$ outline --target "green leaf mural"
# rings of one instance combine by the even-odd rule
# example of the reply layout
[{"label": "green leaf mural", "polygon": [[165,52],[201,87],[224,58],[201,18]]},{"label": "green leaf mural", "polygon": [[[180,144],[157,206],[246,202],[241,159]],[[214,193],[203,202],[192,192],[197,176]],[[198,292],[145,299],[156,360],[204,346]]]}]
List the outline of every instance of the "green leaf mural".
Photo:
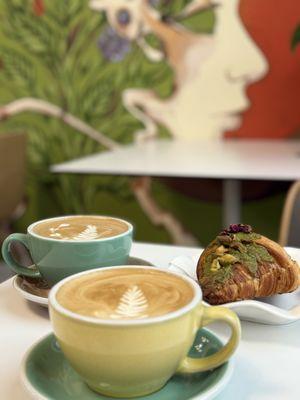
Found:
[{"label": "green leaf mural", "polygon": [[299,24],[293,34],[292,40],[291,43],[291,47],[294,52],[295,50],[300,43],[300,24]]}]

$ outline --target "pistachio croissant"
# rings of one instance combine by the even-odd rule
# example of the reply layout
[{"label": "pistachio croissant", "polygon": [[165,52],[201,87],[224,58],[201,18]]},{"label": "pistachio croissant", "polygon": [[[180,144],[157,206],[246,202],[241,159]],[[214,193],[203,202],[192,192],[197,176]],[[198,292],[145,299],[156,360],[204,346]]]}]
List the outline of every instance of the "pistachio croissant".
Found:
[{"label": "pistachio croissant", "polygon": [[283,248],[275,242],[261,235],[254,233],[249,225],[236,224],[238,225],[231,225],[228,229],[221,232],[212,243],[211,242],[201,255],[197,267],[197,274],[199,282],[203,292],[204,300],[211,304],[222,304],[235,301],[262,297],[291,292],[297,289],[300,284],[300,269],[298,263],[293,261]]}]

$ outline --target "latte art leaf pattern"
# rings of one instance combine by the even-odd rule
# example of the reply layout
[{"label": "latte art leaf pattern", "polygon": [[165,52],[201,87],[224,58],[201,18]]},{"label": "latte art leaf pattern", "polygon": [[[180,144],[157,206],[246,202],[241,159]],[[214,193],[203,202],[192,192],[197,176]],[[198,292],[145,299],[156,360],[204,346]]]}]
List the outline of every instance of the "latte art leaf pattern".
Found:
[{"label": "latte art leaf pattern", "polygon": [[61,224],[56,228],[52,227],[49,229],[51,233],[49,236],[52,237],[58,238],[62,238],[62,237],[61,233],[57,232],[62,228],[68,227],[71,225],[63,223]]},{"label": "latte art leaf pattern", "polygon": [[143,292],[139,288],[139,287],[135,285],[130,288],[125,292],[121,298],[115,313],[109,316],[114,319],[129,318],[145,318],[148,316],[145,313],[148,307],[148,303],[146,298]]},{"label": "latte art leaf pattern", "polygon": [[173,312],[189,304],[194,298],[194,291],[189,282],[187,282],[180,277],[154,268],[134,267],[129,267],[104,269],[82,275],[66,282],[57,292],[57,301],[65,308],[71,311],[84,316],[105,320],[114,320],[117,324],[123,320],[140,320],[162,316]]},{"label": "latte art leaf pattern", "polygon": [[92,240],[98,238],[99,234],[98,236],[97,227],[94,225],[87,225],[86,229],[84,230],[80,233],[72,238],[72,239],[77,240]]},{"label": "latte art leaf pattern", "polygon": [[34,228],[34,233],[40,236],[57,240],[76,241],[91,241],[99,239],[104,239],[124,234],[130,230],[129,226],[126,222],[114,218],[98,216],[86,216],[74,216],[55,218],[39,222]]}]

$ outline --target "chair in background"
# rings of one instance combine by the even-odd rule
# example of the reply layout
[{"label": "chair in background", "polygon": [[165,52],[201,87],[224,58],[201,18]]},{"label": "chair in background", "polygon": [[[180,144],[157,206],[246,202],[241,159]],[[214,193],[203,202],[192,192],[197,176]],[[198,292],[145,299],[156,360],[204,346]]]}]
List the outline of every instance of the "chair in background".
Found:
[{"label": "chair in background", "polygon": [[290,188],[287,194],[286,200],[284,206],[281,221],[280,231],[279,238],[279,243],[283,246],[300,247],[300,181],[296,181]]},{"label": "chair in background", "polygon": [[21,216],[25,209],[25,203],[24,199],[25,187],[26,155],[26,134],[9,134],[5,135],[0,135],[0,245],[3,240],[11,231],[11,225],[14,220]]}]

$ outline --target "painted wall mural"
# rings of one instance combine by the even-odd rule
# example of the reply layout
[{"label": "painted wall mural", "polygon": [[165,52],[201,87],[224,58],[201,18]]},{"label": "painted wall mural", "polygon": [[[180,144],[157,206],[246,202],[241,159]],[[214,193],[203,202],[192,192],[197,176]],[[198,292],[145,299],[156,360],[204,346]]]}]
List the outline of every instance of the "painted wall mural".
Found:
[{"label": "painted wall mural", "polygon": [[247,137],[251,136],[288,137],[299,133],[300,120],[298,108],[300,97],[300,60],[299,49],[291,51],[292,36],[300,20],[300,3],[296,0],[282,1],[274,0],[63,0],[0,0],[0,132],[27,131],[29,139],[28,151],[29,159],[28,189],[29,207],[23,224],[37,218],[64,213],[95,212],[126,216],[142,227],[141,239],[170,240],[177,243],[195,244],[198,239],[202,240],[196,223],[181,213],[189,199],[181,198],[159,183],[154,183],[154,194],[151,180],[106,177],[52,176],[48,171],[49,165],[95,152],[154,137],[170,137],[174,139],[219,138],[226,136]]},{"label": "painted wall mural", "polygon": [[[123,92],[123,102],[128,111],[142,122],[145,129],[138,134],[143,138],[156,135],[158,123],[166,127],[174,138],[219,138],[225,131],[238,128],[242,122],[240,114],[251,106],[245,92],[248,85],[264,77],[268,70],[268,62],[245,28],[239,14],[239,0],[222,0],[215,2],[208,0],[195,0],[188,3],[176,17],[185,18],[205,10],[213,9],[216,22],[212,33],[196,33],[174,21],[162,20],[162,14],[143,0],[126,1],[92,0],[90,4],[93,9],[105,13],[112,28],[120,35],[131,41],[136,41],[149,60],[153,62],[164,60],[171,68],[173,72],[174,85],[171,95],[163,101],[153,90],[135,89],[128,89]],[[143,39],[149,33],[154,34],[161,44],[164,50],[152,49]]]},{"label": "painted wall mural", "polygon": [[[233,136],[246,137],[286,138],[299,136],[300,130],[300,117],[297,104],[300,104],[300,47],[291,48],[291,40],[300,24],[300,1],[290,1],[285,2],[266,0],[241,0],[240,13],[246,29],[263,52],[269,64],[269,70],[264,79],[249,87],[247,92],[252,107],[245,113],[241,128],[235,132],[229,133]],[[265,25],[262,21],[268,21]]]}]

